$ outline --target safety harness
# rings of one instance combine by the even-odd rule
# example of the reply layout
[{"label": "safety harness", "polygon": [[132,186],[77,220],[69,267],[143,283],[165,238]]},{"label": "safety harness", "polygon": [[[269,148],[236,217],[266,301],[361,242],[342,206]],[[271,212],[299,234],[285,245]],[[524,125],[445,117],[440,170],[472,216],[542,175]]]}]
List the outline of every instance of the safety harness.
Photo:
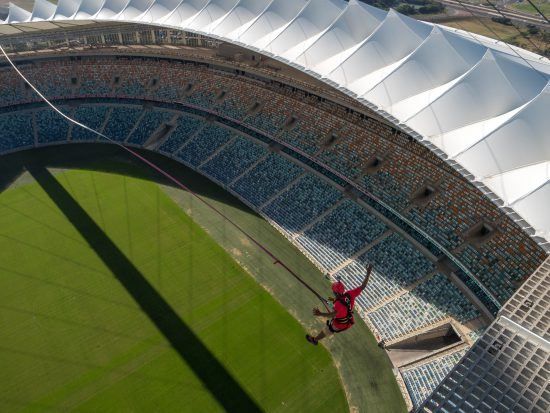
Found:
[{"label": "safety harness", "polygon": [[346,315],[345,317],[335,318],[335,321],[341,324],[353,325],[354,324],[352,304],[351,297],[348,293],[343,294],[345,295],[340,296],[335,300],[338,301],[346,307],[347,311]]}]

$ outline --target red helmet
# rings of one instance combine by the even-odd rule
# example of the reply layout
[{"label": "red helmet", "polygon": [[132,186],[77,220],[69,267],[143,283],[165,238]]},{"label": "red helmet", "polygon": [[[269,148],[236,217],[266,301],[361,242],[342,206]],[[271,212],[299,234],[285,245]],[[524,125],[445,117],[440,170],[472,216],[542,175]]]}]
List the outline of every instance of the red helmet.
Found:
[{"label": "red helmet", "polygon": [[345,288],[344,284],[340,281],[339,281],[332,284],[332,290],[335,294],[339,295],[343,295],[345,292]]}]

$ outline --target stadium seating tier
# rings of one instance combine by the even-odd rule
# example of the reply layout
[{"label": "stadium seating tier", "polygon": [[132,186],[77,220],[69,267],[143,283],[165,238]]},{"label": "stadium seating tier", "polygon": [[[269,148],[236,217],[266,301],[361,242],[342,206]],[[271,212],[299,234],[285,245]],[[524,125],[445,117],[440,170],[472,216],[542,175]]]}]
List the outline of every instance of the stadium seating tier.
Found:
[{"label": "stadium seating tier", "polygon": [[[457,257],[501,303],[505,302],[546,255],[538,246],[475,188],[428,150],[394,128],[370,117],[358,116],[331,103],[294,89],[187,62],[154,61],[143,58],[88,57],[81,60],[56,59],[43,61],[24,67],[25,73],[47,97],[61,102],[65,111],[77,120],[120,142],[141,146],[150,141],[165,127],[166,136],[154,141],[154,148],[179,160],[221,183],[255,207],[281,229],[289,239],[322,269],[343,280],[349,288],[359,285],[365,274],[365,266],[371,263],[376,267],[367,292],[358,299],[359,309],[383,340],[398,340],[447,319],[462,323],[479,318],[481,313],[445,275],[436,272],[434,257],[428,258],[401,233],[395,231],[362,205],[344,196],[341,190],[315,172],[296,163],[293,158],[315,162],[317,172],[330,169],[357,185],[361,197],[376,198],[404,215]],[[44,144],[97,141],[96,135],[59,118],[9,70],[0,69],[0,153]],[[457,352],[400,372],[414,405],[418,406],[456,363],[462,353]],[[465,242],[468,231],[482,220],[492,223],[498,230],[494,237],[478,246]],[[412,197],[427,185],[437,189],[428,202],[416,202]],[[245,136],[247,130],[266,137],[261,144]],[[469,334],[472,340],[479,338],[482,328]],[[474,293],[479,287],[473,283],[466,283]]]}]

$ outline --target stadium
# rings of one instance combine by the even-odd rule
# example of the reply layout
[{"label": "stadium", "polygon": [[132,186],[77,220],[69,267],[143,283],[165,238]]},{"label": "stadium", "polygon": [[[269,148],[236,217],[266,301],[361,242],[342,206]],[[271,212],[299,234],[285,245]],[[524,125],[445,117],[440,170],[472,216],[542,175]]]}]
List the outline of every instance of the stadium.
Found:
[{"label": "stadium", "polygon": [[[296,412],[319,411],[382,412],[549,412],[550,408],[550,60],[534,53],[483,36],[381,10],[355,0],[60,0],[57,4],[37,0],[29,11],[12,3],[0,27],[0,357],[0,411],[167,412]],[[349,289],[362,285],[369,263],[374,269],[365,291],[356,299],[354,327],[312,346],[303,337],[324,327],[311,309],[330,310],[331,283],[340,280]]]}]

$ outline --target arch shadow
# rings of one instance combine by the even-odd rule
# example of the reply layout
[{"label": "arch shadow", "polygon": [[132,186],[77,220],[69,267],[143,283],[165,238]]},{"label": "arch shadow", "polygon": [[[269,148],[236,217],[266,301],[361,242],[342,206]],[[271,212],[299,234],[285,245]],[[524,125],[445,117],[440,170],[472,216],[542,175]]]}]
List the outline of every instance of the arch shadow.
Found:
[{"label": "arch shadow", "polygon": [[[147,180],[170,187],[182,189],[171,181],[150,168],[143,168],[144,164],[116,145],[98,142],[96,143],[82,143],[55,145],[28,149],[0,156],[0,193],[7,189],[30,167],[34,165],[41,167],[64,169],[79,169],[120,174],[125,176]],[[181,163],[160,153],[144,149],[132,148],[133,150],[164,169],[169,170],[172,175],[183,182],[194,192],[204,197],[247,212],[255,215],[259,215],[224,189],[220,191],[217,185],[213,186],[211,180]]]},{"label": "arch shadow", "polygon": [[37,163],[28,163],[26,168],[41,187],[114,275],[148,317],[224,409],[229,412],[262,412],[261,408],[217,359],[144,276],[51,173],[46,167]]}]

